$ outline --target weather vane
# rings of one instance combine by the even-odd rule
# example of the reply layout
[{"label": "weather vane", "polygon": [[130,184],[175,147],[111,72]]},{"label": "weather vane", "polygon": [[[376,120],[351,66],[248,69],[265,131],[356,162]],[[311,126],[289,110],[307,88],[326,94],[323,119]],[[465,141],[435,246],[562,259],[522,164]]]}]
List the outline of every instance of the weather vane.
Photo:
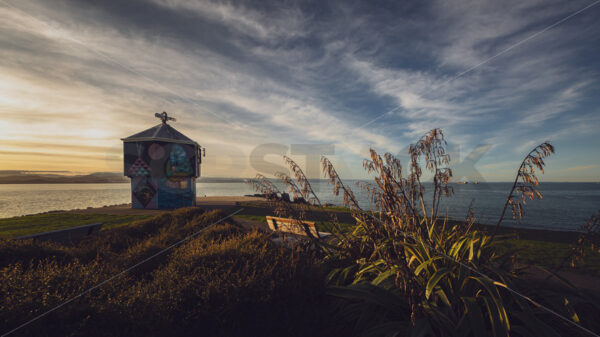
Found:
[{"label": "weather vane", "polygon": [[171,117],[170,118],[166,112],[161,112],[163,113],[155,113],[155,117],[161,119],[163,124],[166,124],[167,120],[175,122],[176,120],[175,118]]}]

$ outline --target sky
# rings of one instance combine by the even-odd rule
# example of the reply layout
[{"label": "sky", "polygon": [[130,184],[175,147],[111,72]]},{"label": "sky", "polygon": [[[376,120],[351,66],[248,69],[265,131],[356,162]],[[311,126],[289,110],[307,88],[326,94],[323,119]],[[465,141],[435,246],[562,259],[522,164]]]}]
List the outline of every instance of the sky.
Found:
[{"label": "sky", "polygon": [[364,178],[362,163],[370,148],[404,157],[408,146],[430,129],[442,128],[448,141],[455,175],[487,181],[511,181],[524,156],[537,144],[550,140],[557,150],[548,160],[543,181],[600,181],[600,57],[600,0],[432,1],[256,1],[230,2],[178,0],[35,1],[27,0],[0,0],[0,170],[69,171],[79,173],[123,170],[121,139],[158,124],[153,113],[165,111],[178,119],[171,125],[206,148],[202,175],[216,177],[247,177],[282,169],[281,154],[291,155],[313,176],[317,174],[316,161],[321,153],[331,158],[344,178]]}]

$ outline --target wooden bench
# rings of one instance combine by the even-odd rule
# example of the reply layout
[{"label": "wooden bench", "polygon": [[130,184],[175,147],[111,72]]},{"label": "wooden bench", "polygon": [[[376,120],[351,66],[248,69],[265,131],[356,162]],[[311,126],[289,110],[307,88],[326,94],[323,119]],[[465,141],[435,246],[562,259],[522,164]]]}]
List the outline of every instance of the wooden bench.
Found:
[{"label": "wooden bench", "polygon": [[31,239],[43,241],[52,241],[61,243],[65,244],[78,241],[82,239],[87,236],[93,235],[99,232],[103,224],[104,223],[95,223],[91,224],[73,227],[35,234],[25,236],[21,236],[14,238],[17,240],[22,240]]},{"label": "wooden bench", "polygon": [[294,219],[274,217],[270,216],[266,216],[267,221],[269,228],[273,231],[292,234],[298,236],[303,236],[308,237],[307,232],[313,237],[318,238],[323,238],[331,235],[331,233],[321,232],[318,231],[315,222],[304,221],[298,222],[300,221]]}]

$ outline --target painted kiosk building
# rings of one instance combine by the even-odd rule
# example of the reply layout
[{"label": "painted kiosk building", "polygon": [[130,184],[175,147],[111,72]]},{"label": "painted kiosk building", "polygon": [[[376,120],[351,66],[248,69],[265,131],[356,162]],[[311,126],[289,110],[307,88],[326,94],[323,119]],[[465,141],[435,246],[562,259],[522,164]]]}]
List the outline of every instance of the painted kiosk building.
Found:
[{"label": "painted kiosk building", "polygon": [[196,205],[196,180],[200,175],[200,166],[203,153],[201,146],[169,125],[167,121],[175,121],[173,117],[168,117],[167,112],[154,115],[162,120],[161,124],[123,139],[124,145],[124,175],[131,178],[132,208],[151,209],[171,209]]}]

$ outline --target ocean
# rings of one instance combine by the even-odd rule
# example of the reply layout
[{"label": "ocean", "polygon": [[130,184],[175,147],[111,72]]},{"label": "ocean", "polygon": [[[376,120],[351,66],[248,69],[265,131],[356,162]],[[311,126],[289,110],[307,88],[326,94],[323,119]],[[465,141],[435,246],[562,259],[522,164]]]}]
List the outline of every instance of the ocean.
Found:
[{"label": "ocean", "polygon": [[[129,184],[0,184],[0,218],[4,218],[58,210],[81,209],[85,208],[127,203],[131,201]],[[528,201],[524,211],[524,217],[518,224],[513,219],[509,209],[503,225],[507,226],[554,230],[576,230],[592,215],[596,214],[600,208],[600,183],[542,183],[540,189],[545,199]],[[439,213],[453,219],[464,219],[471,204],[480,223],[493,224],[497,221],[511,186],[511,183],[482,183],[476,184],[454,185],[454,196],[442,200]],[[240,182],[198,182],[197,187],[197,196],[237,196],[257,193],[247,183]],[[322,201],[339,205],[343,204],[341,198],[333,195],[329,184],[324,181],[315,181],[313,186]],[[351,186],[363,207],[369,208],[367,195],[350,180],[347,186]]]}]

